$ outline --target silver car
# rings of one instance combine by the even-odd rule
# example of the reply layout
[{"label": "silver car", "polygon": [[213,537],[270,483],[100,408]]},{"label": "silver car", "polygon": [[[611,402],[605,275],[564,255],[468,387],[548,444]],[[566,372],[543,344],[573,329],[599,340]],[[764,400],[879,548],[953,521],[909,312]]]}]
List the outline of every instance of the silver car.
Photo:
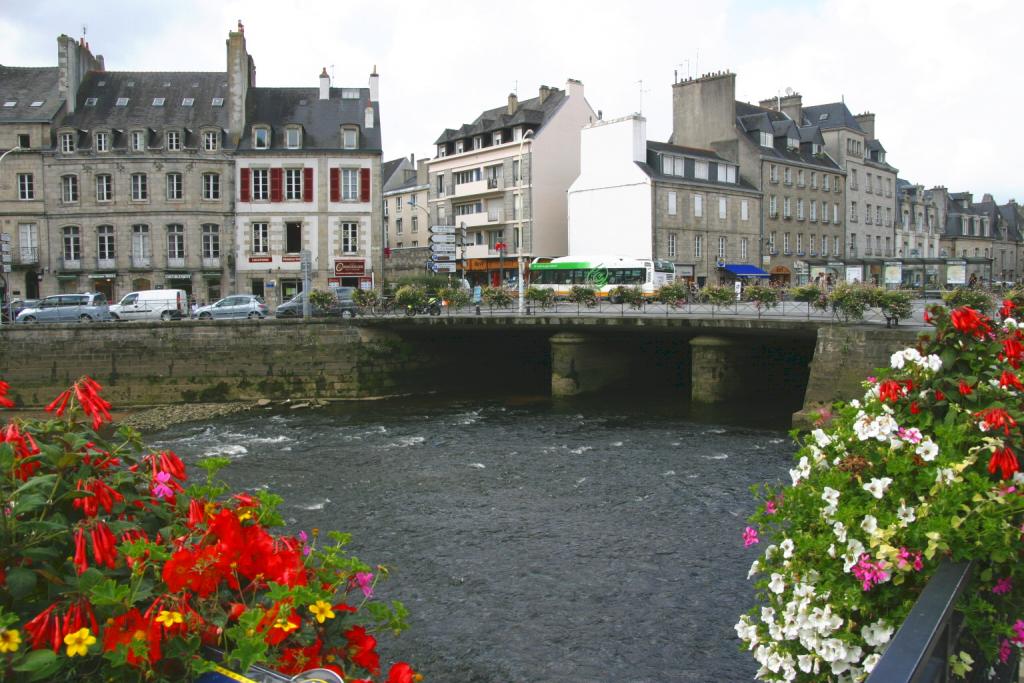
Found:
[{"label": "silver car", "polygon": [[262,319],[269,315],[269,308],[261,296],[249,294],[238,294],[223,298],[212,304],[198,308],[193,316],[201,320],[237,318]]},{"label": "silver car", "polygon": [[58,322],[78,322],[111,321],[111,317],[105,295],[99,292],[77,294],[63,294],[50,296],[41,300],[36,307],[27,308],[18,313],[15,323]]}]

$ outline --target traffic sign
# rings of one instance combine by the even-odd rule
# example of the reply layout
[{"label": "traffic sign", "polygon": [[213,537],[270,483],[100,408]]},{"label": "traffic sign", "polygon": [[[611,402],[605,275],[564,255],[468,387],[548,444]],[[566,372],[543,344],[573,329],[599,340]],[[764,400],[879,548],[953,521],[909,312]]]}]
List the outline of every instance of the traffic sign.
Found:
[{"label": "traffic sign", "polygon": [[455,226],[448,226],[436,225],[430,227],[430,232],[433,234],[454,234],[456,229]]},{"label": "traffic sign", "polygon": [[447,244],[448,243],[455,244],[455,236],[450,234],[438,234],[431,236],[431,242],[436,244],[443,243]]},{"label": "traffic sign", "polygon": [[436,263],[439,262],[454,262],[455,260],[454,255],[448,254],[440,254],[436,253],[431,255],[431,260]]},{"label": "traffic sign", "polygon": [[453,253],[457,250],[454,244],[439,243],[437,244],[432,244],[431,249],[433,253]]},{"label": "traffic sign", "polygon": [[456,264],[452,262],[450,263],[432,263],[432,270],[436,273],[451,273],[455,272],[456,268]]}]

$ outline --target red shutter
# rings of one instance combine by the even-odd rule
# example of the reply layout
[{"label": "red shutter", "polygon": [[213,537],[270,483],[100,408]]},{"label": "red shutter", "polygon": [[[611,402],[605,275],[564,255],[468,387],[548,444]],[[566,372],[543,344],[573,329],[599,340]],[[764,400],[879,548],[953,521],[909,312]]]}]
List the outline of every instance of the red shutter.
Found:
[{"label": "red shutter", "polygon": [[240,171],[240,202],[251,202],[251,169],[247,168],[242,168]]},{"label": "red shutter", "polygon": [[313,202],[313,187],[314,177],[313,170],[310,166],[303,169],[303,202]]},{"label": "red shutter", "polygon": [[270,182],[271,202],[283,202],[283,172],[281,168],[270,168]]},{"label": "red shutter", "polygon": [[330,202],[336,202],[340,201],[340,168],[330,168]]},{"label": "red shutter", "polygon": [[370,169],[366,168],[362,168],[360,171],[360,202],[370,202]]}]

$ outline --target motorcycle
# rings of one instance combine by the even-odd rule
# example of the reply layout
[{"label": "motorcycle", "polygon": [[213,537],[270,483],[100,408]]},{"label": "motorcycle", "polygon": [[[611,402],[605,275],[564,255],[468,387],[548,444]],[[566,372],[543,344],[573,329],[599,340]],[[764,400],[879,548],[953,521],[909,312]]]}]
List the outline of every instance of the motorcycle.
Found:
[{"label": "motorcycle", "polygon": [[405,311],[406,315],[411,317],[417,314],[428,314],[432,316],[439,316],[441,313],[441,305],[440,300],[436,297],[430,297],[425,303],[419,304],[408,304]]}]

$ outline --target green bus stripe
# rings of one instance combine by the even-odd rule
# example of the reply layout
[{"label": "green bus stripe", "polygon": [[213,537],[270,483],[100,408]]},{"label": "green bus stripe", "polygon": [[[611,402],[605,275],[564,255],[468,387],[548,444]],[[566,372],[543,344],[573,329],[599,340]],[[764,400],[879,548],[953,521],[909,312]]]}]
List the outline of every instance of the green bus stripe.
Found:
[{"label": "green bus stripe", "polygon": [[547,263],[539,263],[531,265],[531,270],[564,270],[585,269],[589,269],[592,267],[590,263],[581,262],[553,263],[549,262]]}]

